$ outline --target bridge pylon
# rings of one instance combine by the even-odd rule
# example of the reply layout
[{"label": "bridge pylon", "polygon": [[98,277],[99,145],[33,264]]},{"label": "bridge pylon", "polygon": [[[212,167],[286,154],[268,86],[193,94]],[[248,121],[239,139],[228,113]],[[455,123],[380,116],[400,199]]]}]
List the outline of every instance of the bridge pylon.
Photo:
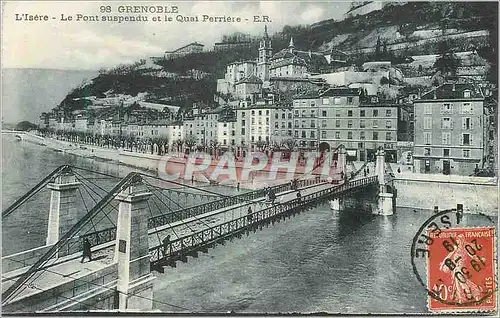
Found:
[{"label": "bridge pylon", "polygon": [[376,156],[376,165],[375,169],[377,177],[378,177],[379,187],[378,202],[376,211],[373,211],[374,214],[383,215],[392,215],[394,211],[393,210],[393,194],[386,191],[385,170],[385,153],[382,147],[378,149]]},{"label": "bridge pylon", "polygon": [[52,245],[58,242],[61,237],[65,234],[85,215],[85,211],[82,209],[78,209],[76,205],[76,193],[81,183],[77,182],[75,174],[72,171],[70,167],[65,167],[55,179],[53,183],[49,183],[47,186],[51,191],[49,214],[48,223],[48,228],[46,240],[46,245]]},{"label": "bridge pylon", "polygon": [[150,259],[148,237],[148,211],[147,201],[153,193],[147,191],[143,183],[140,175],[136,175],[131,185],[116,196],[119,203],[115,252],[115,261],[118,265],[117,296],[118,303],[116,307],[120,310],[152,310],[153,282],[154,277],[150,274]]},{"label": "bridge pylon", "polygon": [[346,176],[347,170],[347,151],[344,145],[340,145],[338,151],[338,156],[337,167],[339,171],[339,173],[342,172],[344,173],[344,176]]}]

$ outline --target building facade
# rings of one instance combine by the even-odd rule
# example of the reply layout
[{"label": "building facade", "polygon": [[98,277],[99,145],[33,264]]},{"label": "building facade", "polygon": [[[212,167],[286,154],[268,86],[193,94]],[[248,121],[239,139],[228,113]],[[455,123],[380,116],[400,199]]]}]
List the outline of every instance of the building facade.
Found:
[{"label": "building facade", "polygon": [[293,100],[294,122],[294,136],[302,149],[330,150],[342,145],[346,146],[349,160],[373,160],[378,147],[385,149],[387,160],[394,162],[398,159],[396,148],[397,139],[398,107],[394,104],[360,101],[360,89],[342,88],[331,88],[316,96],[310,96],[298,98]]},{"label": "building facade", "polygon": [[189,54],[198,53],[202,52],[203,50],[204,45],[196,42],[195,42],[188,44],[173,51],[165,51],[164,55],[165,59],[173,59],[181,57]]},{"label": "building facade", "polygon": [[468,175],[473,174],[475,169],[481,167],[483,161],[484,141],[484,97],[480,88],[469,84],[462,84],[446,83],[425,94],[419,99],[413,101],[415,121],[414,166],[416,172]]}]

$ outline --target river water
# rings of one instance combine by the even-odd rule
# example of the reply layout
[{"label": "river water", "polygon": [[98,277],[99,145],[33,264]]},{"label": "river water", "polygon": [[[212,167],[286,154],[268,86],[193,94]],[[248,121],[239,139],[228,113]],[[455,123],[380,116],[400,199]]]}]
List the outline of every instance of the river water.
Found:
[{"label": "river water", "polygon": [[[366,313],[426,313],[426,292],[413,274],[410,261],[410,248],[413,237],[421,225],[432,215],[431,211],[398,209],[395,215],[387,217],[375,216],[363,211],[345,211],[335,213],[325,204],[257,232],[209,250],[209,254],[200,254],[198,258],[189,258],[187,263],[177,262],[177,268],[166,267],[164,274],[157,273],[154,288],[154,308],[163,311],[184,311],[172,305],[199,312],[220,312],[287,313],[291,312]],[[111,174],[125,175],[131,168],[55,152],[45,147],[16,141],[13,136],[2,135],[2,208],[6,207],[59,165],[68,164],[89,168]],[[40,245],[46,235],[48,208],[48,197],[44,197],[45,204],[33,204],[20,213],[9,216],[2,224],[2,250],[4,255]],[[479,223],[481,216],[467,215],[464,222]]]}]

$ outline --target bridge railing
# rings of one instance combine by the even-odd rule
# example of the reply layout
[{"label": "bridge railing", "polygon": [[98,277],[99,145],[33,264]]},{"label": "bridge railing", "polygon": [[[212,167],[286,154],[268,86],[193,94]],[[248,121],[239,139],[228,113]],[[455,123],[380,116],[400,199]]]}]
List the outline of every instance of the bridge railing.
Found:
[{"label": "bridge railing", "polygon": [[315,205],[325,199],[349,190],[373,184],[378,182],[377,176],[355,180],[336,187],[323,189],[304,196],[300,199],[294,199],[284,203],[276,204],[254,212],[208,228],[195,232],[183,237],[170,241],[168,245],[161,245],[150,248],[151,260],[153,266],[159,262],[175,259],[184,256],[202,246],[212,243],[216,243],[244,231],[256,225],[260,225],[277,216],[286,212],[292,212],[307,205]]},{"label": "bridge railing", "polygon": [[[231,206],[246,200],[254,200],[264,196],[263,189],[255,190],[241,194],[235,196],[225,197],[221,199],[178,210],[149,218],[148,223],[148,228],[151,229],[192,217],[207,213],[216,210]],[[309,186],[320,182],[320,178],[316,178],[310,179],[299,180],[297,183],[299,187]],[[277,193],[291,190],[291,186],[289,183],[285,183],[272,187]]]}]

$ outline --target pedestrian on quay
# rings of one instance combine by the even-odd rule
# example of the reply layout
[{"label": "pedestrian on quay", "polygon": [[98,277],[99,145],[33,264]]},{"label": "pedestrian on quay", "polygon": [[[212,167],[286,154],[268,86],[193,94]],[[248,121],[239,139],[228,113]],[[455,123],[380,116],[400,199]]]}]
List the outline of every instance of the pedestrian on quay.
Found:
[{"label": "pedestrian on quay", "polygon": [[241,190],[240,189],[240,184],[238,181],[237,186],[237,191]]},{"label": "pedestrian on quay", "polygon": [[90,263],[92,261],[91,248],[91,244],[88,239],[89,238],[85,238],[83,242],[83,253],[81,261],[82,264],[84,260],[84,259],[88,257]]}]

